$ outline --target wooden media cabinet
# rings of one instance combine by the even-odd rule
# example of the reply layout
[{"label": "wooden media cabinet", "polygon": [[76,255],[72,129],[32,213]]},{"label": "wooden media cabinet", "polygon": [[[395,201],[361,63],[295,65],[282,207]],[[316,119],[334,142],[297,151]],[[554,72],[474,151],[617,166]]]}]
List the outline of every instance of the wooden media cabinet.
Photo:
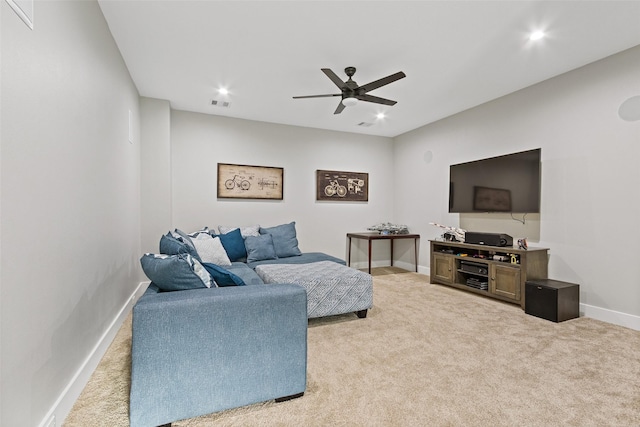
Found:
[{"label": "wooden media cabinet", "polygon": [[501,247],[454,242],[430,240],[430,283],[449,286],[520,305],[524,310],[525,306],[525,284],[527,280],[542,279],[548,279],[548,248],[530,248],[526,250],[513,247]]}]

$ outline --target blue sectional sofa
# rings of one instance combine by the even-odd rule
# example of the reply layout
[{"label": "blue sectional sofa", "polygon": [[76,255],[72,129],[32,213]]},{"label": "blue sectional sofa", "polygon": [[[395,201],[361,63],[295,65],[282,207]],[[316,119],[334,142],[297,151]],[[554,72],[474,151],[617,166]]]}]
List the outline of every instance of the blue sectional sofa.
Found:
[{"label": "blue sectional sofa", "polygon": [[269,400],[301,396],[306,389],[307,331],[306,292],[302,287],[292,284],[281,284],[270,286],[246,286],[199,289],[177,292],[161,292],[152,284],[134,307],[133,315],[131,387],[130,394],[130,427],[150,427],[168,424],[175,421]]},{"label": "blue sectional sofa", "polygon": [[[188,245],[188,238],[178,239],[176,234],[169,233],[161,238],[161,254],[146,254],[141,260],[143,269],[152,282],[133,308],[133,318],[130,405],[130,427],[151,427],[170,424],[175,421],[269,400],[282,400],[302,396],[306,388],[307,346],[307,292],[302,286],[290,283],[265,284],[253,269],[263,263],[296,264],[329,261],[344,265],[345,261],[322,253],[303,253],[257,260],[252,251],[222,267],[209,263]],[[227,246],[227,254],[233,254],[233,247]]]}]

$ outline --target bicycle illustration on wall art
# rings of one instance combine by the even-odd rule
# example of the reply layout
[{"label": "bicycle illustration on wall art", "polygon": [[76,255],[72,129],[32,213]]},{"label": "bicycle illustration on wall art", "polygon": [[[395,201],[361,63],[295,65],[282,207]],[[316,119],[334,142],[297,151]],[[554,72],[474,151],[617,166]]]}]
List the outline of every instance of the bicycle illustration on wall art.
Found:
[{"label": "bicycle illustration on wall art", "polygon": [[368,174],[364,173],[337,171],[318,170],[316,172],[316,200],[321,201],[329,200],[332,201],[368,201]]},{"label": "bicycle illustration on wall art", "polygon": [[218,163],[217,186],[217,198],[267,199],[283,200],[283,168],[275,167],[240,165],[234,164]]}]

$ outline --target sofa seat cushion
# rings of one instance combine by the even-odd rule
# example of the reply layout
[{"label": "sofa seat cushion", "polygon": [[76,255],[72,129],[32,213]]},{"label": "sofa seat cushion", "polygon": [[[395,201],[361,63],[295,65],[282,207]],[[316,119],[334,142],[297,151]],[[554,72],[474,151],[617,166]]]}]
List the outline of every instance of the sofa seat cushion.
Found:
[{"label": "sofa seat cushion", "polygon": [[241,278],[246,285],[260,285],[264,284],[263,280],[257,275],[255,271],[246,264],[242,262],[233,262],[231,266],[226,266],[225,269],[232,273]]},{"label": "sofa seat cushion", "polygon": [[259,265],[270,264],[305,264],[323,261],[331,261],[339,264],[346,265],[345,261],[339,258],[320,252],[307,252],[297,256],[287,257],[268,260],[254,261],[248,261],[247,264],[252,269]]}]

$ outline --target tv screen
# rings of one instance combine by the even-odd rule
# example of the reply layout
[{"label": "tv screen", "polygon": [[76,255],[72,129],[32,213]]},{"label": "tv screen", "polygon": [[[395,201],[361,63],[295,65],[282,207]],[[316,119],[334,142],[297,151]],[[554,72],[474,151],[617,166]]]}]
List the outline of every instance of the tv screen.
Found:
[{"label": "tv screen", "polygon": [[541,149],[535,149],[516,153],[453,165],[450,166],[449,213],[497,212],[524,213],[540,213],[540,167]]}]

